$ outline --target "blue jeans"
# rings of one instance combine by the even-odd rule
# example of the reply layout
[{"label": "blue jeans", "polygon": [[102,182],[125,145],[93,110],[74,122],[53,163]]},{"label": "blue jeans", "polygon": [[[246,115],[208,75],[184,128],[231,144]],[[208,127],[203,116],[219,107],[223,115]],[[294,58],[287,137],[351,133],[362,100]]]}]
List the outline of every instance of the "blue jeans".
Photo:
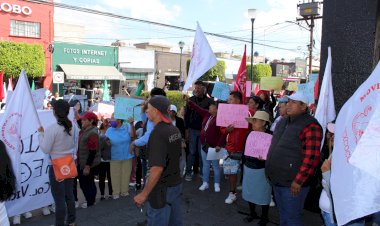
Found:
[{"label": "blue jeans", "polygon": [[181,207],[182,185],[183,184],[179,184],[179,185],[172,187],[167,188],[166,200],[167,204],[163,208],[157,209],[152,208],[148,203],[147,215],[148,217],[148,226],[182,226],[183,224]]},{"label": "blue jeans", "polygon": [[53,169],[53,167],[50,167],[49,174],[49,179],[51,187],[51,191],[55,204],[56,209],[55,216],[55,226],[65,226],[65,221],[66,213],[67,211],[67,224],[74,223],[76,219],[75,203],[73,189],[73,179],[66,179],[61,182],[56,181]]},{"label": "blue jeans", "polygon": [[324,222],[324,225],[327,226],[337,226],[337,224],[333,221],[333,217],[332,214],[322,211],[321,214],[323,218]]},{"label": "blue jeans", "polygon": [[214,183],[220,183],[220,171],[219,160],[207,160],[207,153],[202,150],[201,152],[203,165],[203,170],[202,168],[203,174],[203,178],[202,176],[203,182],[209,182],[210,167],[211,163],[214,171]]},{"label": "blue jeans", "polygon": [[290,191],[290,187],[273,186],[274,193],[276,201],[278,208],[280,219],[280,226],[303,226],[302,219],[302,213],[306,197],[310,188],[308,187],[302,187],[298,196],[293,196]]},{"label": "blue jeans", "polygon": [[[200,160],[202,159],[201,155],[201,151],[200,134],[201,131],[199,130],[189,129],[189,152],[187,158],[186,173],[187,175],[191,175],[192,171],[192,168],[194,164],[196,156],[198,155]],[[199,164],[201,170],[202,168],[202,161],[199,161]]]}]

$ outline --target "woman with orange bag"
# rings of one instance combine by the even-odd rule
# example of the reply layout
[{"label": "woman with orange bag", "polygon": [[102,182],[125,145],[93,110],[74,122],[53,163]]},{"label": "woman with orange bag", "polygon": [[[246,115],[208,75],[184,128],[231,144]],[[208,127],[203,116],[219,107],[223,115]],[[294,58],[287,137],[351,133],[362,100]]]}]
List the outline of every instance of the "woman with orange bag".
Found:
[{"label": "woman with orange bag", "polygon": [[[62,100],[55,101],[53,108],[53,112],[57,122],[46,128],[46,133],[43,127],[38,128],[39,136],[39,141],[40,147],[44,153],[49,154],[52,160],[58,159],[67,156],[72,156],[73,154],[75,139],[77,128],[73,130],[73,123],[68,119],[68,115],[70,107],[66,101]],[[50,169],[49,176],[52,194],[56,205],[55,220],[55,225],[58,226],[64,225],[75,226],[76,215],[75,210],[75,204],[73,192],[73,178],[65,179],[61,181],[57,181],[53,168],[52,166]],[[67,213],[67,219],[66,216],[66,211]]]}]

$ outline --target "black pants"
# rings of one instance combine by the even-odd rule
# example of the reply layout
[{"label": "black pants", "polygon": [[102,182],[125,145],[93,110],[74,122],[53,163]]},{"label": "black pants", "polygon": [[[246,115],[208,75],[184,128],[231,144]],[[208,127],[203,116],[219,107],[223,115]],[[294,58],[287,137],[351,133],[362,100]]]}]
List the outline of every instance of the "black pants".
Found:
[{"label": "black pants", "polygon": [[75,202],[79,201],[78,200],[77,190],[78,176],[74,178],[73,179],[73,191]]},{"label": "black pants", "polygon": [[91,206],[95,204],[95,201],[97,190],[95,183],[94,176],[95,175],[93,171],[93,169],[91,169],[90,174],[86,176],[84,175],[83,174],[83,170],[80,170],[80,168],[78,165],[78,176],[81,190],[82,190],[87,202],[87,206]]},{"label": "black pants", "polygon": [[110,170],[110,163],[108,162],[101,162],[98,169],[99,171],[99,187],[101,195],[104,196],[105,192],[105,180],[107,177],[108,185],[108,194],[112,196],[113,190],[112,191],[112,186]]}]

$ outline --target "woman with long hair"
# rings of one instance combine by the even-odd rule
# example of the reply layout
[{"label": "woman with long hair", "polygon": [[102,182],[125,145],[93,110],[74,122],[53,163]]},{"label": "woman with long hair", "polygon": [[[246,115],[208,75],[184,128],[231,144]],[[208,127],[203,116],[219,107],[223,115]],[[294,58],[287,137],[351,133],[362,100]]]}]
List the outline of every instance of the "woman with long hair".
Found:
[{"label": "woman with long hair", "polygon": [[[74,136],[76,135],[76,131],[74,131],[72,122],[68,118],[70,106],[65,100],[57,100],[54,105],[53,112],[57,122],[46,128],[46,134],[43,127],[38,128],[39,136],[39,141],[40,147],[44,153],[49,154],[52,160],[69,155],[74,155],[74,151],[75,141]],[[56,207],[55,218],[55,225],[58,226],[64,225],[75,226],[76,215],[75,210],[75,202],[73,192],[73,179],[71,178],[57,182],[54,172],[53,167],[50,167],[49,176],[52,194]]]},{"label": "woman with long hair", "polygon": [[0,165],[0,220],[0,225],[5,226],[9,226],[9,221],[7,216],[7,212],[5,206],[5,201],[11,197],[15,190],[15,182],[16,180],[13,171],[11,162],[6,150],[4,143],[0,140],[0,158],[2,163]]}]

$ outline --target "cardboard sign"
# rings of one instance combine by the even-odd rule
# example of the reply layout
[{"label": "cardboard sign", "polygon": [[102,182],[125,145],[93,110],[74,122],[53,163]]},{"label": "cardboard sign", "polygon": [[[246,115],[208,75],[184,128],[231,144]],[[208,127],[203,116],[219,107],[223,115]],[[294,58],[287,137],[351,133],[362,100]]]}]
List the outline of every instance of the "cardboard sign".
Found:
[{"label": "cardboard sign", "polygon": [[252,131],[249,135],[246,142],[245,150],[244,154],[247,156],[258,158],[260,157],[265,160],[266,160],[270,145],[271,145],[272,135],[262,132]]},{"label": "cardboard sign", "polygon": [[314,84],[316,83],[312,83],[308,82],[310,83],[298,84],[297,88],[298,86],[297,92],[303,92],[308,98],[308,104],[313,104],[315,100],[314,99]]},{"label": "cardboard sign", "polygon": [[141,121],[141,104],[145,101],[142,99],[140,99],[132,97],[119,95],[115,96],[114,117],[117,119],[122,119],[126,120],[131,117],[133,117],[135,121]]},{"label": "cardboard sign", "polygon": [[246,97],[250,97],[252,92],[252,81],[246,81]]},{"label": "cardboard sign", "polygon": [[47,89],[43,88],[39,89],[32,91],[31,92],[34,103],[35,106],[37,110],[39,110],[43,109],[44,101],[46,97],[46,93]]},{"label": "cardboard sign", "polygon": [[228,85],[228,84],[221,82],[216,82],[214,85],[214,87],[211,95],[214,97],[224,101],[228,100],[230,93],[230,89]]},{"label": "cardboard sign", "polygon": [[262,77],[260,81],[260,89],[263,90],[272,90],[279,91],[281,90],[283,85],[283,81],[281,77]]},{"label": "cardboard sign", "polygon": [[103,103],[97,103],[95,108],[93,109],[94,113],[101,117],[107,118],[111,118],[111,117],[114,112],[114,105]]},{"label": "cardboard sign", "polygon": [[247,105],[237,104],[219,104],[218,109],[217,119],[216,120],[217,126],[227,127],[232,124],[235,128],[248,128],[248,122],[244,119],[249,116],[247,115],[249,114],[248,107]]}]

